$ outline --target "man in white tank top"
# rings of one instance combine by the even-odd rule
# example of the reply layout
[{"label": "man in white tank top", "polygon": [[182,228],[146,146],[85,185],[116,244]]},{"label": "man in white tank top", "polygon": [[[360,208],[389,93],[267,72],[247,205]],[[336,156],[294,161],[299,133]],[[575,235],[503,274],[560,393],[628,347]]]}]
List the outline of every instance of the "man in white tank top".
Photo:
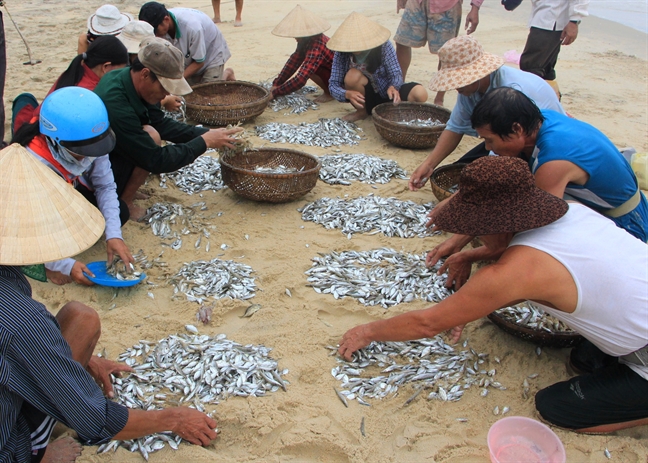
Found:
[{"label": "man in white tank top", "polygon": [[648,245],[618,227],[609,219],[578,203],[569,203],[538,188],[524,160],[507,157],[483,157],[463,169],[458,191],[436,217],[437,227],[445,231],[480,237],[486,246],[495,247],[505,241],[509,246],[497,262],[481,269],[453,295],[429,308],[358,326],[347,331],[340,342],[339,353],[346,358],[373,341],[399,341],[430,337],[449,329],[453,342],[458,340],[465,323],[481,318],[497,309],[530,299],[578,331],[588,341],[572,351],[571,361],[583,374],[541,390],[536,396],[536,408],[543,419],[555,425],[582,432],[610,432],[629,427],[648,424],[648,262]]}]

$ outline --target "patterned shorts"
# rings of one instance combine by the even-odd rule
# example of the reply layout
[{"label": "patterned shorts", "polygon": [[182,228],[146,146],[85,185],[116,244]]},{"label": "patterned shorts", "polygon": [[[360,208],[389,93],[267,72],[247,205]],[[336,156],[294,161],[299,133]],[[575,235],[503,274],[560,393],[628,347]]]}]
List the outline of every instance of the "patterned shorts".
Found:
[{"label": "patterned shorts", "polygon": [[442,13],[429,13],[428,0],[408,0],[394,39],[395,43],[415,48],[423,47],[427,41],[431,53],[436,53],[450,39],[457,37],[460,28],[462,11],[461,1],[457,2],[451,9]]}]

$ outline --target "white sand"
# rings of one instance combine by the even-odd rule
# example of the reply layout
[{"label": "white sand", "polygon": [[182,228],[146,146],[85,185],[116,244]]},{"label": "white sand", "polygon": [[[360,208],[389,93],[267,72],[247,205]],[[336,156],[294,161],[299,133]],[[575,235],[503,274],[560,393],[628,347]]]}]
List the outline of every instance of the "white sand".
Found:
[{"label": "white sand", "polygon": [[[425,203],[433,198],[429,189],[411,193],[403,179],[372,189],[370,185],[332,186],[319,182],[313,191],[297,202],[273,205],[244,201],[229,190],[203,194],[211,213],[224,212],[212,222],[216,227],[209,255],[187,244],[177,253],[162,245],[143,224],[127,223],[122,232],[132,251],[142,249],[152,258],[165,249],[163,258],[174,273],[183,262],[220,256],[253,266],[260,290],[252,301],[264,307],[251,318],[239,318],[250,302],[218,300],[211,325],[200,328],[206,334],[226,333],[230,339],[244,343],[260,343],[271,347],[282,368],[290,369],[288,393],[278,392],[262,398],[230,398],[216,407],[221,435],[208,449],[183,444],[177,453],[168,448],[151,456],[151,462],[251,461],[391,462],[396,461],[487,462],[486,431],[499,417],[493,416],[493,407],[509,406],[513,415],[536,417],[532,399],[522,399],[522,382],[528,374],[539,373],[531,382],[531,393],[567,377],[564,365],[569,350],[545,349],[538,358],[533,344],[512,337],[485,320],[472,323],[463,334],[475,349],[503,359],[496,376],[509,389],[491,392],[485,399],[473,388],[457,403],[428,402],[422,395],[406,409],[401,406],[414,389],[406,386],[397,397],[373,402],[370,408],[353,403],[345,409],[331,390],[338,384],[329,372],[336,362],[322,346],[336,344],[345,330],[357,324],[426,306],[419,301],[388,309],[366,308],[353,299],[336,300],[306,287],[306,271],[317,252],[372,249],[383,246],[418,253],[428,250],[443,239],[400,239],[356,234],[350,241],[338,231],[303,222],[296,209],[316,198],[376,194]],[[584,19],[577,42],[562,50],[557,68],[565,109],[571,114],[598,127],[618,145],[647,150],[646,34],[596,18]],[[76,53],[76,37],[85,30],[86,17],[103,3],[97,1],[9,0],[9,8],[31,46],[33,57],[44,62],[34,67],[21,65],[28,59],[21,41],[5,14],[9,61],[5,103],[9,112],[13,96],[28,90],[40,100]],[[63,287],[33,282],[34,296],[55,313],[67,300],[79,300],[98,309],[103,323],[103,335],[97,349],[106,349],[111,359],[140,339],[156,340],[183,330],[184,324],[194,322],[198,304],[171,300],[172,287],[154,287],[155,300],[148,298],[146,285],[120,292],[115,310],[108,310],[114,292],[106,288],[86,288],[74,284]],[[222,30],[234,55],[229,62],[239,79],[257,82],[277,74],[296,44],[270,34],[270,30],[290,11],[295,2],[247,0],[243,12],[244,27],[233,28],[234,2],[222,4]],[[615,461],[645,462],[648,458],[645,427],[609,436],[588,436],[555,429],[567,449],[567,461],[606,462],[603,451],[607,446]],[[501,54],[512,49],[522,50],[525,43],[530,2],[509,14],[495,1],[485,3],[475,37],[492,53]],[[333,32],[351,11],[361,11],[395,32],[399,20],[393,1],[337,1],[301,3],[331,21]],[[397,149],[380,138],[369,119],[359,123],[368,137],[356,147],[340,147],[343,152],[360,152],[397,160],[410,173],[428,152]],[[314,121],[318,118],[342,116],[352,108],[333,101],[300,116],[288,116],[268,110],[253,123]],[[140,204],[145,207],[164,200],[190,205],[200,199],[175,189],[162,190],[153,176],[145,189],[153,198]],[[426,83],[437,66],[437,59],[424,48],[415,50],[408,79]],[[87,447],[79,461],[141,461],[141,456],[121,449],[113,455],[95,455],[96,448]],[[80,257],[84,262],[105,259],[104,245],[100,242]],[[167,3],[167,7],[186,6],[212,13],[209,0]],[[122,10],[137,14],[141,2],[129,0],[114,2]],[[449,160],[455,159],[477,142],[467,137]],[[319,155],[333,152],[325,149],[289,146]],[[164,274],[158,269],[150,272],[150,280],[157,283]],[[360,436],[360,418],[365,417],[367,437]],[[448,92],[446,106],[453,106],[457,93]],[[456,422],[457,417],[468,417],[467,423]],[[221,242],[230,248],[220,251]]]}]

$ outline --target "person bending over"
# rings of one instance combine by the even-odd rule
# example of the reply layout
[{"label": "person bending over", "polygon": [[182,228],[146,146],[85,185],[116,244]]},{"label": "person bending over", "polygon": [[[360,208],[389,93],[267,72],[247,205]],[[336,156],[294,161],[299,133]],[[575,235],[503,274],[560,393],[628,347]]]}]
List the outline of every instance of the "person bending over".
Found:
[{"label": "person bending over", "polygon": [[402,72],[398,63],[393,45],[389,41],[389,30],[360,14],[354,12],[348,16],[329,41],[326,46],[335,52],[329,87],[331,95],[340,102],[349,102],[357,110],[343,118],[351,122],[363,119],[370,115],[375,106],[391,101],[396,105],[402,101],[421,102],[427,101],[428,94],[423,86],[414,82],[403,84]]},{"label": "person bending over", "polygon": [[462,170],[458,192],[438,214],[437,224],[440,229],[451,232],[479,236],[486,245],[504,240],[508,246],[498,261],[479,270],[454,294],[427,309],[408,312],[398,316],[358,326],[347,331],[342,338],[338,352],[349,361],[355,352],[373,341],[402,341],[431,337],[450,329],[452,341],[458,341],[464,324],[482,317],[502,307],[529,300],[576,330],[588,341],[573,349],[570,356],[572,365],[583,373],[542,389],[535,396],[535,406],[542,419],[554,425],[580,432],[610,432],[630,427],[648,424],[648,339],[645,320],[648,316],[648,246],[585,205],[567,202],[537,187],[526,162],[518,158],[489,156],[477,160]]}]

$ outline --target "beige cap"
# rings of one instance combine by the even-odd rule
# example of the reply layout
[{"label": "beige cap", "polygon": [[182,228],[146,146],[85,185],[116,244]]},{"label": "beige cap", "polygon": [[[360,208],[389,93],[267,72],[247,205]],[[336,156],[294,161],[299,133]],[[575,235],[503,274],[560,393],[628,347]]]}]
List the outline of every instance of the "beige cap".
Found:
[{"label": "beige cap", "polygon": [[117,37],[126,47],[129,54],[138,54],[140,47],[140,43],[145,39],[155,37],[154,30],[150,24],[144,21],[134,20],[125,25],[121,32]]},{"label": "beige cap", "polygon": [[127,23],[133,20],[132,15],[125,13],[121,13],[117,7],[113,5],[107,4],[98,8],[95,13],[90,16],[87,21],[88,31],[95,35],[117,35]]},{"label": "beige cap", "polygon": [[0,151],[0,198],[0,265],[27,265],[43,263],[76,255],[91,247],[103,234],[105,227],[105,221],[100,211],[52,170],[39,161],[21,145],[13,144]]},{"label": "beige cap", "polygon": [[181,51],[162,38],[153,37],[145,39],[141,42],[138,57],[142,64],[156,75],[165,90],[175,95],[184,95],[192,92],[191,88],[183,76],[184,70],[184,59]]},{"label": "beige cap", "polygon": [[272,30],[272,34],[278,36],[295,38],[315,36],[328,30],[331,26],[327,21],[319,17],[313,13],[298,5]]},{"label": "beige cap", "polygon": [[472,37],[466,35],[457,37],[448,41],[439,49],[438,53],[440,66],[439,70],[430,81],[429,88],[435,91],[446,91],[460,88],[471,84],[488,75],[501,67],[504,63],[503,58],[483,51],[482,46]]},{"label": "beige cap", "polygon": [[327,44],[328,48],[334,51],[343,52],[357,52],[369,50],[377,47],[388,41],[391,34],[389,30],[357,12],[352,12],[344,21],[330,39]]}]

